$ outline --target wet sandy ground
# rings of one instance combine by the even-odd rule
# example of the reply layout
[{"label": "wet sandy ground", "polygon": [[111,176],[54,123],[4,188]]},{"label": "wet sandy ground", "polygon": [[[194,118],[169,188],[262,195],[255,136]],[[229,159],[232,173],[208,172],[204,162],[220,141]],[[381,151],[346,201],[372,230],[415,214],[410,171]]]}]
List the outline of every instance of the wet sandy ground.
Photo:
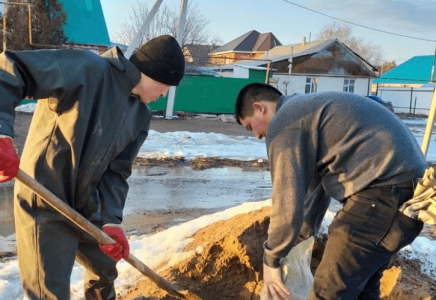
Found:
[{"label": "wet sandy ground", "polygon": [[[270,192],[270,179],[268,169],[268,161],[248,161],[244,162],[226,159],[214,159],[205,158],[194,160],[189,162],[171,159],[159,160],[136,160],[134,168],[134,172],[129,180],[130,188],[126,206],[124,224],[128,232],[132,234],[140,234],[156,232],[186,221],[236,205],[246,201],[255,201],[269,198]],[[211,115],[181,115],[179,119],[168,120],[156,117],[151,121],[151,129],[160,132],[188,131],[193,132],[212,132],[240,136],[251,136],[251,133],[235,122],[225,122],[217,116]],[[5,236],[13,233],[13,207],[12,202],[13,182],[0,184],[0,235]],[[17,113],[15,123],[15,135],[14,142],[19,154],[21,154],[32,116],[31,114]]]},{"label": "wet sandy ground", "polygon": [[269,171],[245,170],[238,167],[211,168],[200,170],[193,170],[190,166],[162,167],[155,167],[144,166],[135,168],[132,175],[129,179],[130,188],[126,204],[124,225],[129,233],[140,234],[155,232],[199,217],[203,215],[212,213],[247,202],[257,201],[270,198],[271,188]]},{"label": "wet sandy ground", "polygon": [[[244,162],[225,159],[218,159],[202,158],[188,162],[174,159],[156,160],[138,159],[135,164],[135,170],[131,179],[131,191],[128,197],[128,205],[124,222],[128,230],[132,232],[144,233],[162,230],[179,223],[188,221],[203,215],[221,210],[228,206],[239,204],[228,200],[229,198],[248,201],[254,201],[268,198],[270,193],[268,161],[248,161]],[[253,136],[250,132],[232,120],[231,116],[201,115],[192,115],[184,114],[175,119],[167,120],[157,116],[153,118],[150,127],[153,130],[160,132],[186,131],[195,132],[212,132],[238,136]],[[24,144],[32,114],[17,113],[15,123],[15,137],[14,142],[20,155]],[[0,236],[12,230],[12,205],[0,200]],[[226,176],[232,179],[236,176],[244,185],[235,186],[231,180],[225,181]],[[209,182],[215,182],[215,177],[222,178],[212,193]],[[12,184],[0,184],[0,193],[5,194]],[[142,186],[147,186],[146,193],[150,200],[146,201],[141,192]],[[424,229],[424,234],[432,236],[436,234]],[[171,197],[171,201],[166,205],[164,198]],[[208,186],[203,190],[194,188]],[[223,194],[223,187],[227,189]]]}]

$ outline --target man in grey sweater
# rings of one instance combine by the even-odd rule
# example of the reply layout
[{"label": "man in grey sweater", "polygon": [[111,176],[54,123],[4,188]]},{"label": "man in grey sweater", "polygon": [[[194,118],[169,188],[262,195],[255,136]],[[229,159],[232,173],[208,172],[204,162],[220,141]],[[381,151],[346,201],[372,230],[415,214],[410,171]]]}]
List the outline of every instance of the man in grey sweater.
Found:
[{"label": "man in grey sweater", "polygon": [[308,299],[380,299],[380,279],[392,256],[415,239],[424,226],[421,221],[409,218],[397,210],[401,204],[412,197],[415,183],[426,169],[426,161],[413,135],[398,117],[379,104],[364,97],[349,93],[329,92],[314,94],[284,96],[272,86],[260,83],[246,85],[239,93],[235,107],[235,115],[238,122],[260,139],[265,137],[270,164],[273,188],[272,197],[272,208],[267,240],[264,245],[264,283],[268,299],[287,299],[289,292],[282,281],[279,263],[298,242],[316,233],[329,204],[329,196],[342,203],[343,207],[337,214],[329,227],[329,236],[321,263],[315,273],[313,286]]}]

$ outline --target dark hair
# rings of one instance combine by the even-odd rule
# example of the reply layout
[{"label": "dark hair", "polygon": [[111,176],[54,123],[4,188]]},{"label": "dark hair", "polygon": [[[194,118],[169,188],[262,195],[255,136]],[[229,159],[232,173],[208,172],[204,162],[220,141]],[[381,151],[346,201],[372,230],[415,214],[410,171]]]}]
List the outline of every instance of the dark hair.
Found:
[{"label": "dark hair", "polygon": [[262,83],[251,83],[242,88],[238,95],[235,105],[235,117],[237,122],[241,125],[240,119],[244,119],[245,117],[253,115],[254,111],[252,104],[260,101],[277,102],[282,94],[279,90],[268,84]]}]

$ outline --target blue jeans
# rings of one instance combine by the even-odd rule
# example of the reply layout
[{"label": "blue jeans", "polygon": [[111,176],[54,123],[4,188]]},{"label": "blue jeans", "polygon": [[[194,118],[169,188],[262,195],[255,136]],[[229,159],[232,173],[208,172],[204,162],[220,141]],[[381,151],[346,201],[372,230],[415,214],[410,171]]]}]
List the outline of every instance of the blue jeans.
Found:
[{"label": "blue jeans", "polygon": [[343,208],[336,215],[329,228],[329,236],[321,262],[314,275],[314,283],[309,298],[310,300],[317,299],[380,299],[380,280],[393,255],[405,246],[413,242],[423,228],[423,222],[408,217],[398,211],[399,206],[413,196],[413,188],[401,188],[394,185],[387,187],[370,187],[346,199]]}]

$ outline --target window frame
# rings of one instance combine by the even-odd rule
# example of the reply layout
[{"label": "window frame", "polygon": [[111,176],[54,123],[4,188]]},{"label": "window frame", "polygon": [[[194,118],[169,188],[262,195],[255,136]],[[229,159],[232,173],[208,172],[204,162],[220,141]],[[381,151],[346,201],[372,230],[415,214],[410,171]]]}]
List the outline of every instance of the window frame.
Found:
[{"label": "window frame", "polygon": [[314,77],[308,76],[306,77],[305,90],[305,94],[307,94],[316,93],[317,91],[318,77]]},{"label": "window frame", "polygon": [[355,79],[345,78],[344,77],[343,91],[345,92],[354,93],[355,89]]}]

